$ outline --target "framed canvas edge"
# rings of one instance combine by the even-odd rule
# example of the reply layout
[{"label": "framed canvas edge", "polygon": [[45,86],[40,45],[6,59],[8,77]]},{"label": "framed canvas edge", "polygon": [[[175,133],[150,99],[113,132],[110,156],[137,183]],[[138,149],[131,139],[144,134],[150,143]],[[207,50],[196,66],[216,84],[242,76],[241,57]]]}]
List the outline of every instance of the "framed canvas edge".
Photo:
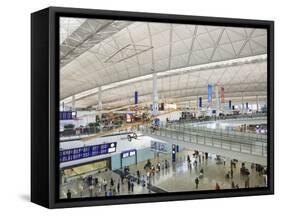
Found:
[{"label": "framed canvas edge", "polygon": [[[274,21],[262,20],[256,20],[229,18],[208,17],[181,15],[163,14],[117,11],[71,8],[53,7],[49,7],[49,37],[50,65],[49,76],[50,96],[49,100],[50,104],[49,111],[50,109],[49,130],[50,139],[49,148],[49,182],[50,186],[49,203],[49,208],[61,208],[72,207],[95,206],[106,205],[127,204],[172,201],[201,199],[220,198],[263,195],[269,195],[274,194]],[[67,15],[77,17],[110,17],[114,19],[119,18],[125,19],[130,18],[141,21],[145,20],[157,22],[173,22],[177,23],[188,22],[194,22],[207,25],[211,24],[216,25],[265,28],[268,30],[268,72],[268,104],[269,110],[268,115],[269,127],[268,148],[269,152],[268,163],[269,176],[268,187],[261,190],[256,189],[236,191],[224,190],[216,192],[210,190],[208,193],[202,192],[197,192],[193,194],[185,193],[187,194],[168,195],[164,194],[160,196],[132,197],[124,197],[120,196],[116,199],[89,200],[69,201],[57,200],[57,185],[57,160],[56,153],[58,142],[58,130],[57,129],[59,121],[57,109],[58,107],[58,102],[59,88],[58,81],[59,64],[57,63],[58,47],[56,45],[56,40],[58,33],[58,26],[56,26],[56,18]]]}]

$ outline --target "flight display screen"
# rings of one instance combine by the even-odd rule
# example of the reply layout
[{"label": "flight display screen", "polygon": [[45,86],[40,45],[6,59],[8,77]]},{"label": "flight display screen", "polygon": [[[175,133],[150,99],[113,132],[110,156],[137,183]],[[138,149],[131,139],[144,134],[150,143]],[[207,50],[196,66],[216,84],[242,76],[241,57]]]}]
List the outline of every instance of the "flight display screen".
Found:
[{"label": "flight display screen", "polygon": [[125,158],[135,156],[136,154],[136,150],[134,149],[130,150],[128,150],[121,153],[121,158]]},{"label": "flight display screen", "polygon": [[60,114],[60,120],[71,120],[75,119],[77,114],[76,113],[75,111],[62,111],[58,114]]},{"label": "flight display screen", "polygon": [[107,143],[90,146],[63,150],[60,151],[60,162],[66,162],[70,161],[77,160],[90,157],[102,155],[111,153],[116,152],[117,142],[110,142],[112,143]]}]

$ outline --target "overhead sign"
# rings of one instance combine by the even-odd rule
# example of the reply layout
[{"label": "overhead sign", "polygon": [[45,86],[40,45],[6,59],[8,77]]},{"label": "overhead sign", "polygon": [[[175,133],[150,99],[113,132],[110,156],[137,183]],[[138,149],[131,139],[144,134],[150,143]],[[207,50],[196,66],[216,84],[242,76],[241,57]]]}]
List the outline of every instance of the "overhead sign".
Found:
[{"label": "overhead sign", "polygon": [[221,103],[224,103],[225,101],[224,91],[224,87],[221,87]]},{"label": "overhead sign", "polygon": [[134,100],[135,104],[138,104],[138,91],[135,91],[134,96]]},{"label": "overhead sign", "polygon": [[90,157],[102,155],[111,153],[116,152],[117,144],[117,142],[110,142],[112,143],[107,143],[90,146],[63,150],[60,151],[60,162],[65,162],[70,161],[77,160]]},{"label": "overhead sign", "polygon": [[176,151],[177,153],[176,149],[176,145],[174,143],[172,146],[172,161],[175,162],[176,160]]},{"label": "overhead sign", "polygon": [[202,97],[199,97],[199,102],[198,100],[199,106],[199,108],[202,108]]},{"label": "overhead sign", "polygon": [[125,158],[135,156],[136,154],[136,149],[130,149],[132,150],[127,150],[122,152],[121,154],[121,158]]},{"label": "overhead sign", "polygon": [[156,141],[153,141],[152,139],[151,144],[151,150],[154,151],[164,153],[168,153],[167,144],[165,143],[160,142]]},{"label": "overhead sign", "polygon": [[59,119],[62,120],[72,120],[76,118],[77,113],[74,111],[60,111],[59,115],[60,113],[60,115]]},{"label": "overhead sign", "polygon": [[212,85],[210,84],[208,84],[208,101],[209,103],[212,102]]}]

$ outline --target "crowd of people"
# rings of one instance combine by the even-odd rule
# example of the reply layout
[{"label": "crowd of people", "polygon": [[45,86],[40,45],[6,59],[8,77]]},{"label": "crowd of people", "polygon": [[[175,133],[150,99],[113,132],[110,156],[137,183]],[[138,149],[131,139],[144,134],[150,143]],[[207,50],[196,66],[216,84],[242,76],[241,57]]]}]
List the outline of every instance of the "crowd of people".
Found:
[{"label": "crowd of people", "polygon": [[[120,172],[118,178],[109,178],[109,179],[98,177],[94,177],[90,175],[83,179],[83,185],[84,191],[88,189],[90,197],[99,196],[105,196],[109,197],[118,195],[123,194],[133,194],[135,189],[135,185],[139,185],[143,187],[143,189],[147,189],[146,193],[147,192],[151,192],[151,181],[155,175],[159,174],[163,171],[169,171],[171,161],[167,160],[156,161],[153,165],[150,160],[147,160],[142,171],[142,169],[134,171],[133,175],[131,174],[129,166],[125,166]],[[205,176],[204,168],[207,168],[201,164],[207,161],[209,157],[208,153],[200,153],[195,150],[193,154],[187,154],[179,160],[187,162],[187,167],[191,173],[194,168],[199,175],[194,180],[196,190],[200,189],[200,181],[202,181]],[[229,183],[231,189],[239,189],[239,184],[235,183],[234,178],[234,170],[236,170],[235,173],[239,173],[236,169],[238,161],[236,160],[231,160],[229,166],[226,167],[226,160],[217,156],[215,159],[217,165],[224,166],[226,171],[225,177]],[[243,179],[245,188],[250,188],[250,174],[249,169],[246,168],[245,164],[242,161],[240,171],[240,179]],[[264,176],[264,180],[265,186],[267,181],[266,174],[266,169],[260,165],[252,164],[251,169]],[[214,190],[221,190],[221,185],[217,181],[214,186]],[[67,198],[71,198],[71,192],[69,189],[67,192]]]}]

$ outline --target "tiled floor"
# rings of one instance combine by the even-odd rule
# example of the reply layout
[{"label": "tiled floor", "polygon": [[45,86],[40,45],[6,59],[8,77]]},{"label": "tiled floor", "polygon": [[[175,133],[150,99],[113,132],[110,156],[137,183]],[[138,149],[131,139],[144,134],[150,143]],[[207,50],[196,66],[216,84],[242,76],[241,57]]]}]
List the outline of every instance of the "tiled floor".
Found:
[{"label": "tiled floor", "polygon": [[[226,173],[230,171],[230,159],[225,158],[226,164],[216,164],[215,155],[210,155],[209,160],[201,160],[201,163],[198,162],[197,169],[193,164],[194,159],[192,156],[193,151],[184,151],[177,154],[177,162],[173,164],[170,160],[170,168],[162,170],[151,177],[151,181],[152,185],[163,190],[168,192],[189,191],[197,190],[195,186],[195,178],[199,176],[200,169],[204,169],[204,175],[199,181],[198,190],[214,190],[217,182],[219,184],[221,189],[230,189],[231,185],[232,179],[226,179],[225,177]],[[61,187],[61,197],[66,199],[66,192],[69,188],[72,193],[72,197],[104,196],[105,194],[104,188],[100,185],[94,188],[91,194],[89,187],[83,186],[83,182],[77,178],[77,179],[71,181]],[[134,183],[134,191],[128,192],[128,184],[127,180],[124,180],[124,185],[120,184],[120,192],[115,195],[141,194],[145,194],[149,193],[148,188]],[[264,177],[256,173],[255,169],[251,169],[251,164],[245,163],[246,167],[250,170],[250,187],[265,187]],[[120,181],[119,175],[111,171],[108,171],[93,175],[101,180],[106,178],[107,182],[107,191],[109,191],[110,179],[113,178],[115,182],[115,190],[118,181]],[[234,170],[233,179],[234,183],[239,185],[240,189],[245,187],[245,179],[240,173],[241,162],[238,162],[236,167]],[[136,170],[140,171],[142,175],[146,176],[144,168],[145,161],[136,165],[130,165],[130,173],[136,176]],[[168,158],[168,155],[163,155],[158,158],[150,160],[154,166],[157,162]],[[188,168],[188,164],[186,158],[187,154],[189,154],[192,161],[191,169]]]}]

